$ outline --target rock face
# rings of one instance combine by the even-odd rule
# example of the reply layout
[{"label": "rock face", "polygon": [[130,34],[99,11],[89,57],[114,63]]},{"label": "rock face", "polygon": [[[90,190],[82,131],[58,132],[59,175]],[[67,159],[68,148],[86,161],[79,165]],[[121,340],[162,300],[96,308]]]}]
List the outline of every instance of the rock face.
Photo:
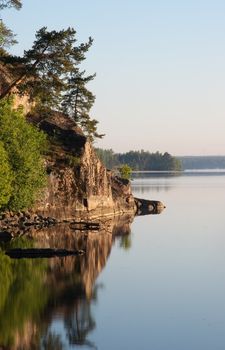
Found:
[{"label": "rock face", "polygon": [[30,211],[14,213],[12,212],[0,213],[0,231],[9,230],[15,235],[19,235],[33,227],[39,228],[52,226],[57,223],[78,220],[94,220],[100,217],[128,214],[132,216],[136,214],[140,215],[156,213],[163,206],[162,203],[155,201],[148,201],[134,198],[131,191],[130,182],[115,175],[110,171],[106,169],[96,154],[92,145],[72,120],[60,113],[55,112],[45,118],[33,115],[28,118],[30,122],[35,124],[48,135],[49,141],[49,147],[46,159],[46,167],[48,175],[47,185],[40,195],[41,196]]},{"label": "rock face", "polygon": [[136,198],[134,198],[135,202],[137,208],[136,215],[140,216],[140,215],[159,214],[163,211],[165,207],[163,203],[159,201],[153,200],[148,200]]},{"label": "rock face", "polygon": [[[11,70],[0,62],[0,94],[2,94],[9,87],[12,82],[18,78],[18,77],[15,70],[11,65]],[[14,100],[13,103],[15,108],[19,107],[21,104],[23,107],[24,113],[28,113],[32,108],[35,104],[33,101],[32,104],[29,100],[29,96],[25,94],[23,95],[18,94],[17,88],[15,86],[12,90],[14,96]]]},{"label": "rock face", "polygon": [[111,171],[107,170],[97,156],[91,144],[72,120],[62,114],[57,112],[41,120],[33,115],[30,120],[36,124],[49,135],[50,143],[50,150],[46,162],[48,174],[48,186],[42,194],[40,199],[35,205],[34,210],[38,215],[49,216],[61,220],[65,219],[70,220],[79,217],[95,218],[100,216],[121,214],[126,213],[135,213],[136,207],[134,199],[131,192],[129,181],[125,180],[113,175]]}]

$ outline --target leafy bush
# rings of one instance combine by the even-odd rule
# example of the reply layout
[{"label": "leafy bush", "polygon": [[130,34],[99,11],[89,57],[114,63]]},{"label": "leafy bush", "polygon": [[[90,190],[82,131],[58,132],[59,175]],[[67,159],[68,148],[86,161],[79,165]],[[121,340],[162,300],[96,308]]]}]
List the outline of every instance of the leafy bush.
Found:
[{"label": "leafy bush", "polygon": [[131,176],[132,170],[130,166],[126,164],[124,165],[119,168],[120,176],[124,179],[125,179],[129,180]]},{"label": "leafy bush", "polygon": [[[42,154],[46,146],[46,140],[45,135],[27,122],[24,117],[22,109],[20,108],[16,110],[12,108],[12,100],[0,100],[0,140],[4,146],[7,155],[13,178],[11,184],[9,183],[12,187],[11,194],[7,204],[7,208],[13,210],[17,210],[30,207],[33,203],[39,191],[45,184],[45,173]],[[1,153],[4,158],[4,151]],[[10,175],[8,177],[10,181]]]},{"label": "leafy bush", "polygon": [[5,206],[8,202],[12,193],[12,186],[13,174],[10,167],[7,152],[5,151],[3,143],[0,140],[0,209]]}]

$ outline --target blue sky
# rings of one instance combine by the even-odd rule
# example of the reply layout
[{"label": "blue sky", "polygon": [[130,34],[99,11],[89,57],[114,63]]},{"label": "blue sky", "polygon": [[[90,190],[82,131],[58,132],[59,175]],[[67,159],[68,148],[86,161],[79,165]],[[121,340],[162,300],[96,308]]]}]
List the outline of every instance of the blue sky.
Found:
[{"label": "blue sky", "polygon": [[225,2],[217,0],[211,1],[191,0],[187,1],[165,0],[63,0],[24,0],[21,11],[5,10],[1,15],[7,24],[16,32],[19,43],[12,49],[16,54],[20,54],[31,46],[36,32],[41,26],[46,26],[50,29],[61,29],[70,26],[76,28],[78,41],[86,41],[90,35],[94,38],[94,43],[87,56],[85,67],[88,73],[97,73],[97,77],[90,87],[96,96],[96,102],[91,115],[99,121],[99,131],[107,135],[95,145],[104,148],[111,148],[117,152],[142,149],[152,151],[169,152],[175,155],[203,155],[210,154],[221,155],[225,153]]}]

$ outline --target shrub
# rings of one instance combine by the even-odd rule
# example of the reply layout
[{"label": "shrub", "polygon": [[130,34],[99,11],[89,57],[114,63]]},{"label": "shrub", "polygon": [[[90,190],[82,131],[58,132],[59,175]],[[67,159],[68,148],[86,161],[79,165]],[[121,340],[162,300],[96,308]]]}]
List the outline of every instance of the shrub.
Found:
[{"label": "shrub", "polygon": [[131,167],[126,164],[122,165],[119,169],[120,175],[123,179],[125,179],[129,180],[131,176],[132,171]]},{"label": "shrub", "polygon": [[36,128],[28,123],[24,117],[22,109],[20,108],[16,110],[12,108],[12,101],[8,100],[0,100],[0,139],[8,156],[8,160],[12,171],[13,177],[11,185],[12,187],[12,191],[7,205],[8,209],[17,210],[30,207],[33,203],[39,191],[45,185],[45,173],[42,155],[46,146],[46,140],[45,135]]},{"label": "shrub", "polygon": [[13,174],[10,167],[7,153],[4,148],[4,146],[2,142],[0,142],[0,209],[5,206],[8,202],[12,193],[12,186]]}]

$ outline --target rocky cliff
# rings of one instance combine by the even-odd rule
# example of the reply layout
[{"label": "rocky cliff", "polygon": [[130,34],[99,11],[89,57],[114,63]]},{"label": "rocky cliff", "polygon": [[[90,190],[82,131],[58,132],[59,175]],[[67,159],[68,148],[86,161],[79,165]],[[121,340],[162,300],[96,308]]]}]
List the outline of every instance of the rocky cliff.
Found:
[{"label": "rocky cliff", "polygon": [[131,192],[129,181],[125,180],[113,175],[111,171],[107,170],[97,156],[92,145],[72,120],[60,113],[56,112],[43,119],[36,116],[31,116],[30,121],[36,124],[42,130],[48,134],[49,142],[49,150],[46,159],[46,166],[48,174],[48,184],[34,208],[35,212],[44,216],[49,216],[61,220],[70,220],[79,217],[95,218],[100,216],[121,214],[126,213],[135,213],[136,207],[134,199]]},{"label": "rocky cliff", "polygon": [[0,230],[9,230],[17,235],[33,226],[39,227],[48,226],[60,222],[79,220],[91,220],[102,217],[128,214],[132,216],[136,214],[147,214],[159,212],[163,207],[162,203],[155,201],[145,201],[134,198],[131,191],[130,182],[117,176],[110,171],[106,169],[96,154],[92,145],[76,125],[73,120],[58,112],[53,112],[45,116],[40,114],[36,115],[30,115],[27,120],[36,125],[48,135],[49,146],[46,152],[45,162],[47,173],[47,185],[40,195],[36,203],[29,211],[16,213],[7,212],[0,215]]}]

